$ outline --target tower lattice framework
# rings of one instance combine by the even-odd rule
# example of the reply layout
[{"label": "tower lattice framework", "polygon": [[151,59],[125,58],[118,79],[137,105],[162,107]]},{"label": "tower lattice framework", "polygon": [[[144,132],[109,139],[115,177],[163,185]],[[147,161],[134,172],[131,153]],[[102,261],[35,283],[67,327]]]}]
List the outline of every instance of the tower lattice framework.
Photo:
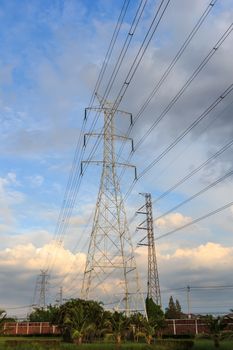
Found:
[{"label": "tower lattice framework", "polygon": [[36,283],[35,291],[34,292],[33,301],[32,305],[33,305],[39,308],[46,308],[47,304],[47,300],[48,286],[49,275],[47,270],[41,270],[41,271],[40,275],[38,275]]},{"label": "tower lattice framework", "polygon": [[[154,231],[153,214],[151,194],[149,193],[142,193],[145,197],[145,204],[136,212],[139,214],[144,214],[147,218],[138,225],[137,229],[147,230],[147,235],[140,241],[139,245],[148,246],[148,269],[147,274],[148,272],[147,285],[147,294],[148,298],[152,298],[154,302],[158,305],[162,306],[161,303],[161,296],[159,280],[158,268],[156,254],[154,235]],[[146,239],[147,239],[147,243],[141,243]]]},{"label": "tower lattice framework", "polygon": [[133,312],[140,311],[145,311],[143,295],[142,296],[132,242],[127,221],[124,204],[120,188],[119,179],[117,172],[118,167],[126,166],[130,166],[134,168],[136,177],[136,168],[130,165],[121,163],[116,161],[115,142],[118,139],[131,142],[133,148],[133,141],[123,135],[115,135],[114,122],[116,115],[123,114],[130,117],[132,123],[132,118],[131,114],[120,111],[113,111],[111,104],[105,104],[104,108],[94,108],[98,111],[103,112],[104,116],[104,126],[102,134],[93,133],[84,135],[84,143],[86,136],[101,136],[103,139],[103,160],[90,162],[102,165],[102,172],[100,186],[95,211],[88,252],[84,274],[81,293],[83,298],[96,298],[105,301],[128,315]]}]

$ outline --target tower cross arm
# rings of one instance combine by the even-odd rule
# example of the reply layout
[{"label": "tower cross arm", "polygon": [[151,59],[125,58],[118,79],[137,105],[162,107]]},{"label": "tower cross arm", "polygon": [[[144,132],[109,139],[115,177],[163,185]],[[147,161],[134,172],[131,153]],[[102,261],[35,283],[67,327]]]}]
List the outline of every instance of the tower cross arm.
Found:
[{"label": "tower cross arm", "polygon": [[[131,150],[133,153],[134,149],[134,144],[133,139],[124,135],[113,134],[112,137],[114,139],[119,139],[125,141],[130,141],[131,143],[132,150]],[[104,133],[95,133],[91,132],[93,133],[85,133],[84,136],[84,147],[86,147],[87,143],[87,138],[90,137],[94,136],[95,137],[104,137]]]},{"label": "tower cross arm", "polygon": [[[107,163],[103,160],[85,160],[81,162],[81,175],[83,175],[83,164],[87,164],[102,165],[104,166]],[[137,178],[137,169],[135,165],[132,165],[127,163],[115,162],[114,165],[111,162],[110,164],[115,167],[124,167],[133,168],[135,172],[135,181]]]},{"label": "tower cross arm", "polygon": [[103,112],[107,112],[109,114],[114,114],[118,113],[122,115],[127,116],[130,118],[130,123],[132,126],[133,122],[133,117],[132,113],[126,111],[120,110],[119,109],[115,110],[114,108],[110,106],[111,107],[101,107],[95,106],[93,107],[89,107],[85,108],[84,117],[85,121],[87,118],[87,113],[90,111],[94,111],[102,113]]}]

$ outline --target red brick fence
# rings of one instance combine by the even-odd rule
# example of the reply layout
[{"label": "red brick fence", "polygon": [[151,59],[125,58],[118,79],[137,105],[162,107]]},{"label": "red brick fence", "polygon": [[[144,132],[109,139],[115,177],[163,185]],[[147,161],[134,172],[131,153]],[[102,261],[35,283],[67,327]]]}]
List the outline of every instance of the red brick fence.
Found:
[{"label": "red brick fence", "polygon": [[40,335],[40,334],[44,335],[48,335],[52,334],[56,335],[56,334],[60,335],[60,332],[57,326],[53,325],[52,325],[48,322],[6,322],[4,325],[3,330],[5,335]]},{"label": "red brick fence", "polygon": [[[57,326],[49,324],[48,322],[8,322],[4,324],[4,334],[7,335],[59,335],[60,332]],[[172,320],[166,320],[166,326],[163,330],[163,335],[185,335],[189,334],[191,335],[195,335],[203,333],[209,333],[208,325],[202,320],[198,319],[174,319]],[[229,320],[225,320],[228,324],[227,329],[233,330],[233,321]]]}]

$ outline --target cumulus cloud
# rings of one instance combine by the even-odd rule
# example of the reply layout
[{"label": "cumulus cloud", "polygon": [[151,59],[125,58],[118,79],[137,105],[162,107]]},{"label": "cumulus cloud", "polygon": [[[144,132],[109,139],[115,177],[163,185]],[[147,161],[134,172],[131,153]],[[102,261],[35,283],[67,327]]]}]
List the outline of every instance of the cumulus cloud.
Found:
[{"label": "cumulus cloud", "polygon": [[14,173],[8,173],[5,177],[1,177],[0,180],[0,220],[1,220],[3,224],[12,224],[15,219],[13,212],[13,207],[18,204],[22,203],[24,199],[24,194],[14,189],[14,186],[17,186],[19,183],[16,178],[16,174]]},{"label": "cumulus cloud", "polygon": [[[34,278],[53,249],[49,244],[42,245],[52,237],[47,230],[47,223],[56,222],[58,211],[54,196],[57,188],[65,188],[65,179],[59,177],[62,172],[67,172],[70,155],[78,138],[84,108],[88,103],[115,21],[108,2],[102,2],[98,12],[81,2],[66,2],[62,8],[48,5],[47,11],[42,11],[36,4],[23,7],[24,18],[18,17],[18,8],[5,1],[5,13],[11,13],[14,20],[10,25],[2,21],[3,28],[10,28],[6,35],[8,44],[0,61],[1,93],[1,117],[3,122],[1,156],[11,159],[8,169],[19,167],[25,178],[29,179],[32,187],[46,186],[48,177],[56,178],[57,185],[52,188],[53,194],[44,199],[53,209],[39,210],[44,204],[30,192],[30,202],[25,205],[23,225],[27,225],[27,233],[23,230],[18,244],[7,244],[7,234],[4,238],[6,249],[0,251],[0,264],[2,268],[5,300],[9,289],[13,294],[10,298],[24,303],[34,286]],[[134,156],[133,160],[140,171],[187,127],[231,83],[232,71],[232,34],[188,89]],[[122,102],[121,108],[137,114],[138,110],[162,75],[209,1],[198,0],[191,3],[184,0],[178,0],[170,5],[156,33]],[[232,137],[232,123],[231,108],[224,110],[230,101],[230,97],[222,102],[222,107],[211,113],[206,122],[193,129],[190,137],[166,156],[138,187],[146,192],[160,192],[166,189],[180,176],[213,153]],[[228,262],[232,262],[232,248],[211,241],[195,246],[189,237],[189,246],[177,249],[179,238],[174,248],[174,240],[170,240],[166,249],[157,249],[162,285],[182,285],[191,280],[202,282],[207,278],[213,281],[228,279],[231,274]],[[156,96],[131,131],[136,143],[168,104],[229,25],[232,7],[217,4],[217,10],[212,12]],[[5,231],[18,215],[13,208],[25,200],[25,196],[15,188],[22,182],[9,170],[8,176],[0,178],[0,231]],[[232,184],[221,189],[182,213],[172,213],[154,222],[159,230],[166,231],[189,223],[193,217],[217,202],[230,200]],[[174,202],[179,196],[186,197],[202,183],[213,181],[218,173],[223,174],[232,165],[232,151],[221,157],[197,178],[174,194]],[[151,4],[133,40],[116,82],[109,97],[114,99],[138,49],[153,12]],[[73,264],[71,276],[81,271],[85,257],[84,253],[74,254],[64,247],[56,247],[57,257],[54,267],[55,275],[60,276],[67,273]],[[86,208],[79,205],[84,200],[84,195],[78,203],[79,211],[71,217],[72,232],[85,224]],[[223,215],[211,232],[224,241],[223,226],[232,227],[232,216],[227,220]],[[114,57],[107,70],[108,78],[122,43],[123,36],[127,34],[129,24],[127,18],[114,53]],[[146,280],[146,249],[137,252],[138,264]],[[24,48],[23,56],[18,55],[17,63],[12,55],[15,51],[16,37]],[[28,220],[39,215],[41,231],[34,228],[35,223]],[[35,25],[43,31],[41,37],[33,37]],[[125,124],[119,120],[116,127],[124,131]],[[109,290],[115,284],[110,280],[104,287]],[[21,165],[14,161],[14,156],[21,157]],[[169,208],[171,203],[167,200],[162,208]],[[16,293],[22,285],[22,298]],[[25,157],[30,158],[31,163],[23,162]],[[103,93],[106,78],[99,92]],[[97,130],[101,130],[102,120],[97,126]],[[86,15],[91,11],[95,19]],[[90,190],[90,182],[83,185]],[[12,79],[13,66],[16,79]],[[38,201],[33,208],[32,201]],[[213,226],[214,218],[208,226]],[[64,281],[69,285],[69,277]],[[162,179],[158,186],[159,175]],[[9,270],[12,277],[8,280]],[[5,62],[14,62],[6,66]],[[51,36],[46,37],[47,30]],[[112,5],[118,6],[113,0]],[[92,196],[89,201],[94,202]]]},{"label": "cumulus cloud", "polygon": [[43,184],[44,180],[44,177],[40,175],[35,175],[33,176],[29,176],[28,178],[32,187],[39,187]]},{"label": "cumulus cloud", "polygon": [[192,221],[192,219],[191,217],[187,217],[183,215],[180,213],[170,213],[164,217],[157,220],[155,220],[155,225],[160,229],[174,229],[180,226],[182,226]]},{"label": "cumulus cloud", "polygon": [[[69,271],[71,273],[73,273],[72,269],[70,270],[71,266],[77,263],[77,266],[74,267],[77,273],[77,267],[82,272],[83,263],[85,259],[85,255],[81,253],[74,254],[69,251],[61,246],[52,243],[46,245],[41,248],[38,248],[31,243],[29,243],[22,245],[18,245],[11,248],[7,248],[1,251],[0,252],[0,256],[1,266],[13,270],[18,270],[20,266],[29,271],[36,272],[40,270],[46,262],[55,259],[54,270],[56,274],[62,275]],[[56,259],[53,257],[56,256]]]}]

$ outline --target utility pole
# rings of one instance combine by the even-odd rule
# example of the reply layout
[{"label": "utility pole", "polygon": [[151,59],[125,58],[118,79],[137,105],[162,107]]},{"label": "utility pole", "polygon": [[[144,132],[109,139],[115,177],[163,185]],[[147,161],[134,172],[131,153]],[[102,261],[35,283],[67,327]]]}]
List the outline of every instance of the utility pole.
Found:
[{"label": "utility pole", "polygon": [[59,305],[61,306],[63,302],[63,288],[61,285],[59,293]]},{"label": "utility pole", "polygon": [[55,300],[58,305],[61,306],[63,302],[63,287],[61,286],[59,290],[58,297],[59,298]]},{"label": "utility pole", "polygon": [[[143,238],[142,238],[138,244],[140,246],[148,246],[148,268],[147,291],[147,297],[152,299],[156,304],[161,306],[161,295],[160,290],[158,270],[156,254],[154,235],[153,213],[152,206],[152,201],[150,193],[139,193],[145,197],[145,204],[141,207],[139,209],[136,213],[145,215],[147,217],[137,226],[137,230],[147,230],[147,235]],[[147,239],[147,243],[143,243],[145,239]]]},{"label": "utility pole", "polygon": [[187,299],[188,313],[188,317],[190,320],[191,316],[191,308],[190,293],[191,289],[189,285],[187,287]]},{"label": "utility pole", "polygon": [[133,245],[131,239],[123,200],[120,187],[117,169],[120,167],[130,167],[134,169],[136,178],[136,167],[116,161],[115,144],[117,140],[131,143],[133,151],[133,140],[122,134],[116,134],[114,125],[116,116],[125,116],[130,118],[132,124],[132,114],[122,111],[114,110],[113,105],[108,102],[100,100],[100,107],[89,108],[84,111],[90,110],[100,112],[104,117],[104,122],[103,133],[90,133],[84,135],[84,146],[86,146],[86,141],[87,137],[98,137],[102,139],[103,143],[103,160],[93,161],[83,161],[81,165],[81,174],[86,163],[90,163],[102,166],[102,170],[101,181],[95,211],[88,252],[84,273],[81,294],[84,299],[99,295],[100,301],[104,292],[107,299],[112,297],[113,293],[117,295],[121,295],[120,301],[117,307],[127,315],[139,311],[145,312],[145,306],[143,296],[141,291],[134,253]]}]

